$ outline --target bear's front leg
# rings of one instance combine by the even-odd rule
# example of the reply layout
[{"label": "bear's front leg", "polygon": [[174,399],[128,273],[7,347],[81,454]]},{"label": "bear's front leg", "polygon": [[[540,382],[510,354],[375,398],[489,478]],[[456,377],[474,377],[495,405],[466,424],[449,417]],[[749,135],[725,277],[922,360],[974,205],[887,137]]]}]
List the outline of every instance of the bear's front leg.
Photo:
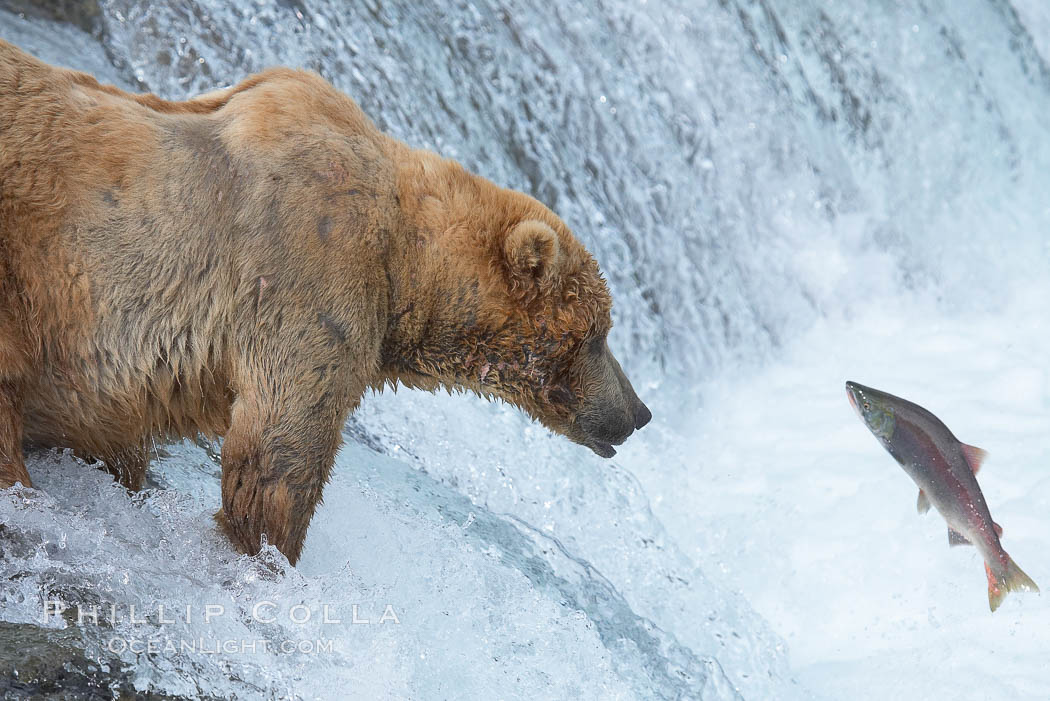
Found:
[{"label": "bear's front leg", "polygon": [[240,394],[233,405],[231,423],[222,448],[222,511],[215,516],[220,526],[237,547],[252,555],[260,549],[262,534],[294,564],[298,560],[309,523],[318,504],[341,440],[341,429],[347,413],[327,390],[316,393],[292,391],[275,397],[269,390],[281,391],[281,380],[272,380],[267,387]]},{"label": "bear's front leg", "polygon": [[0,488],[8,488],[19,482],[24,486],[31,488],[32,484],[25,465],[22,447],[23,425],[21,394],[12,383],[0,382]]},{"label": "bear's front leg", "polygon": [[126,489],[133,492],[141,490],[149,463],[150,455],[145,445],[127,448],[115,453],[102,455],[107,471]]}]

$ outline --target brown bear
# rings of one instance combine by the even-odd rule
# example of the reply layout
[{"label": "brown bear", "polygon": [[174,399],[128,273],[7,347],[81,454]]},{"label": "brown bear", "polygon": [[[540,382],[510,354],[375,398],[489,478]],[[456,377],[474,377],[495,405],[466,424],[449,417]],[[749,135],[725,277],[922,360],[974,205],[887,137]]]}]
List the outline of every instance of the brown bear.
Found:
[{"label": "brown bear", "polygon": [[399,383],[412,387],[465,389],[514,404],[551,429],[605,457],[651,417],[608,349],[611,298],[595,261],[555,214],[525,194],[503,189],[430,152],[415,150],[379,131],[354,102],[316,74],[277,67],[234,86],[180,103],[125,92],[80,72],[52,67],[0,40],[0,487],[31,484],[23,459],[24,444],[63,447],[102,460],[129,490],[140,488],[154,440],[198,435],[223,436],[221,527],[241,550],[257,552],[263,534],[294,564],[340,443],[342,427],[365,391]]}]

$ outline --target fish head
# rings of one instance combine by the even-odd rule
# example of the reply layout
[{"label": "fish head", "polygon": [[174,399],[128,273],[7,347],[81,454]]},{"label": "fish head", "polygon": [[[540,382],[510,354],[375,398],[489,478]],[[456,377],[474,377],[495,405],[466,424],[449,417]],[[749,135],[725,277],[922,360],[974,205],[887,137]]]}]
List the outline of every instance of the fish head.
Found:
[{"label": "fish head", "polygon": [[896,419],[893,404],[889,399],[889,395],[879,391],[848,380],[846,386],[847,395],[851,404],[862,420],[872,433],[881,440],[888,441],[893,435],[896,424]]}]

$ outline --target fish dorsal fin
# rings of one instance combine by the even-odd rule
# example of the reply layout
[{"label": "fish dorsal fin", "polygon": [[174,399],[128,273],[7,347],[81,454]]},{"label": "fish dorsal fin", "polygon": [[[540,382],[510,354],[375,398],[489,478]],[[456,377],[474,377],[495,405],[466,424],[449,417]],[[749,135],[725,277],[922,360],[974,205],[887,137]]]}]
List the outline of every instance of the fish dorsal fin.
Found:
[{"label": "fish dorsal fin", "polygon": [[948,529],[949,545],[953,547],[963,545],[972,545],[971,541],[962,534],[949,527]]},{"label": "fish dorsal fin", "polygon": [[1003,528],[998,524],[992,521],[992,525],[997,537],[1001,538],[1003,534]]},{"label": "fish dorsal fin", "polygon": [[962,451],[974,474],[976,475],[987,455],[986,451],[977,447],[963,443],[961,445]]},{"label": "fish dorsal fin", "polygon": [[917,505],[917,510],[920,515],[925,514],[931,509],[931,505],[923,490],[920,489],[918,494]]}]

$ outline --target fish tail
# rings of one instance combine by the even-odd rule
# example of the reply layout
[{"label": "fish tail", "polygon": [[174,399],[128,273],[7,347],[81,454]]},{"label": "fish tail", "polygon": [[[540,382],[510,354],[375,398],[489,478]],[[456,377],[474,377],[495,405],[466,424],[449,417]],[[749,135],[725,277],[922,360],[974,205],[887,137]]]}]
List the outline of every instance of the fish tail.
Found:
[{"label": "fish tail", "polygon": [[988,580],[988,592],[990,609],[994,612],[1008,593],[1012,591],[1029,591],[1040,592],[1039,588],[1031,578],[1019,568],[1009,555],[1006,555],[1007,563],[1002,577],[996,576],[986,563],[985,567]]}]

